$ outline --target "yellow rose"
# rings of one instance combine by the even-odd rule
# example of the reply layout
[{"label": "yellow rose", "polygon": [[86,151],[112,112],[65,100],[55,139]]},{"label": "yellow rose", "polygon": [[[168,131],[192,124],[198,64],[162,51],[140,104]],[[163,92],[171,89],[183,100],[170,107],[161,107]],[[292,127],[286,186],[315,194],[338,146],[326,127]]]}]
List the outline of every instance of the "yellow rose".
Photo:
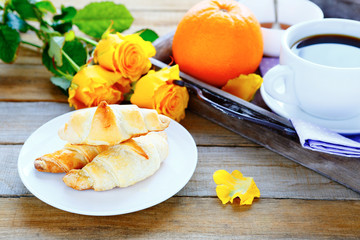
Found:
[{"label": "yellow rose", "polygon": [[130,99],[131,103],[138,105],[140,107],[156,109],[158,113],[162,114],[171,118],[177,121],[182,120],[185,116],[185,110],[187,106],[189,100],[189,96],[187,91],[185,87],[181,87],[176,85],[172,83],[172,80],[180,80],[179,73],[179,69],[178,64],[170,68],[164,68],[158,71],[150,70],[147,75],[141,78],[136,84],[134,93]]},{"label": "yellow rose", "polygon": [[122,41],[118,35],[116,34],[108,34],[105,38],[99,41],[94,51],[94,61],[95,63],[99,63],[102,67],[110,71],[116,71],[113,56],[117,45],[121,43]]},{"label": "yellow rose", "polygon": [[148,72],[151,67],[151,63],[149,58],[154,56],[156,52],[154,47],[151,42],[145,41],[137,34],[133,34],[124,36],[119,33],[115,34],[110,34],[99,42],[94,52],[94,61],[103,67],[109,70],[121,72],[121,75],[134,81],[138,80],[142,75]]},{"label": "yellow rose", "polygon": [[115,73],[107,70],[98,65],[91,65],[83,68],[74,76],[69,90],[69,96],[68,100],[70,107],[74,106],[76,110],[81,108],[97,106],[101,101],[105,101],[110,104],[118,103],[123,100],[123,94],[128,92],[130,89],[130,80],[123,78],[119,73]]}]

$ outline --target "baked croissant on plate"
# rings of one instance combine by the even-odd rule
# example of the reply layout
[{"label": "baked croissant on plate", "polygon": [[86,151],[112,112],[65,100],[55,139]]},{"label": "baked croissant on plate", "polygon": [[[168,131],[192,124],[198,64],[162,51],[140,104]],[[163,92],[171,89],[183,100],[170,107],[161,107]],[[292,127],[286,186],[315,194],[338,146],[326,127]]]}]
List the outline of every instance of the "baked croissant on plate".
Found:
[{"label": "baked croissant on plate", "polygon": [[166,133],[163,131],[161,132],[151,132],[144,136],[133,138],[121,144],[112,146],[107,150],[101,153],[94,158],[92,162],[88,164],[80,170],[71,170],[64,176],[63,180],[67,186],[71,187],[77,190],[93,189],[96,191],[100,191],[109,190],[116,187],[126,187],[134,184],[154,174],[159,169],[161,162],[168,156],[168,145]]},{"label": "baked croissant on plate", "polygon": [[59,173],[68,172],[72,169],[79,169],[83,167],[88,163],[92,161],[99,153],[110,148],[106,145],[90,146],[92,145],[82,145],[66,144],[63,149],[56,151],[52,153],[46,154],[38,158],[34,161],[34,165],[37,170],[43,172]]},{"label": "baked croissant on plate", "polygon": [[170,118],[158,114],[155,110],[145,109],[147,110],[142,110],[135,105],[108,105],[105,101],[101,102],[97,108],[91,108],[75,111],[66,124],[58,132],[61,139],[73,144],[104,145],[113,145],[118,144],[130,138],[146,134],[150,131],[161,131],[168,127],[170,123]]}]

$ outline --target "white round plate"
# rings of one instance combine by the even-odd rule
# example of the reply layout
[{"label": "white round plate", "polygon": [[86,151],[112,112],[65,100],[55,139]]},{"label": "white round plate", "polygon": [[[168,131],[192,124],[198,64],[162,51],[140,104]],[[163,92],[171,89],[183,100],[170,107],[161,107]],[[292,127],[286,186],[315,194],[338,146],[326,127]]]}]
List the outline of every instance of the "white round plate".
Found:
[{"label": "white round plate", "polygon": [[69,112],[54,119],[48,122],[35,131],[25,142],[20,152],[18,162],[18,171],[21,179],[24,184],[31,193],[44,202],[52,206],[69,212],[86,215],[101,216],[125,214],[145,209],[160,203],[173,196],[185,186],[192,176],[195,170],[197,162],[197,150],[196,145],[192,137],[185,128],[175,121],[171,120],[170,126],[165,131],[167,132],[169,145],[169,155],[162,163],[159,170],[155,174],[148,178],[129,187],[123,188],[117,188],[110,190],[101,192],[97,192],[93,190],[77,191],[65,185],[62,179],[65,174],[46,173],[37,171],[34,167],[34,160],[44,154],[53,152],[60,149],[64,146],[65,142],[59,138],[57,132],[60,127],[67,122],[72,112]]},{"label": "white round plate", "polygon": [[[345,134],[360,134],[360,115],[356,117],[350,119],[340,120],[330,120],[318,118],[308,114],[295,105],[287,104],[283,102],[277,100],[273,98],[267,93],[262,85],[260,89],[261,94],[264,101],[270,109],[279,115],[284,117],[288,119],[295,118],[304,120],[322,127],[324,127],[338,133]],[[280,88],[284,87],[279,85],[278,87]]]}]

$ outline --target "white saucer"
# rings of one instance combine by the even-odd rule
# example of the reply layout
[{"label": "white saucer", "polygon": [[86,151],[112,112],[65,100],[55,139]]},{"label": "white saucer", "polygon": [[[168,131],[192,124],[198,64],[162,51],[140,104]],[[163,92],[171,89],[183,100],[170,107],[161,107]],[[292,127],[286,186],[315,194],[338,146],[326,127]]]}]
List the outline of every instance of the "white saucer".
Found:
[{"label": "white saucer", "polygon": [[267,93],[262,85],[260,89],[261,94],[264,101],[272,111],[279,115],[288,119],[295,118],[301,119],[317,125],[331,130],[343,134],[360,134],[360,115],[356,117],[350,119],[340,120],[333,120],[321,119],[308,114],[302,110],[298,107],[294,105],[284,103],[273,98]]}]

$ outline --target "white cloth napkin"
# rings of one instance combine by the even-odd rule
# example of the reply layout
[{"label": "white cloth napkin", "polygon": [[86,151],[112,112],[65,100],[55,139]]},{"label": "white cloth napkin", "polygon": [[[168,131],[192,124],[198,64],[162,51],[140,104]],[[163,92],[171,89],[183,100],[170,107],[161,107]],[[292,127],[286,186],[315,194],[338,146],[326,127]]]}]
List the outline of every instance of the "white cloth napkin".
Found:
[{"label": "white cloth napkin", "polygon": [[350,137],[341,135],[337,133],[302,120],[300,119],[290,119],[297,133],[301,143],[304,148],[310,149],[316,151],[348,157],[355,157],[360,158],[360,135],[354,135]]}]

